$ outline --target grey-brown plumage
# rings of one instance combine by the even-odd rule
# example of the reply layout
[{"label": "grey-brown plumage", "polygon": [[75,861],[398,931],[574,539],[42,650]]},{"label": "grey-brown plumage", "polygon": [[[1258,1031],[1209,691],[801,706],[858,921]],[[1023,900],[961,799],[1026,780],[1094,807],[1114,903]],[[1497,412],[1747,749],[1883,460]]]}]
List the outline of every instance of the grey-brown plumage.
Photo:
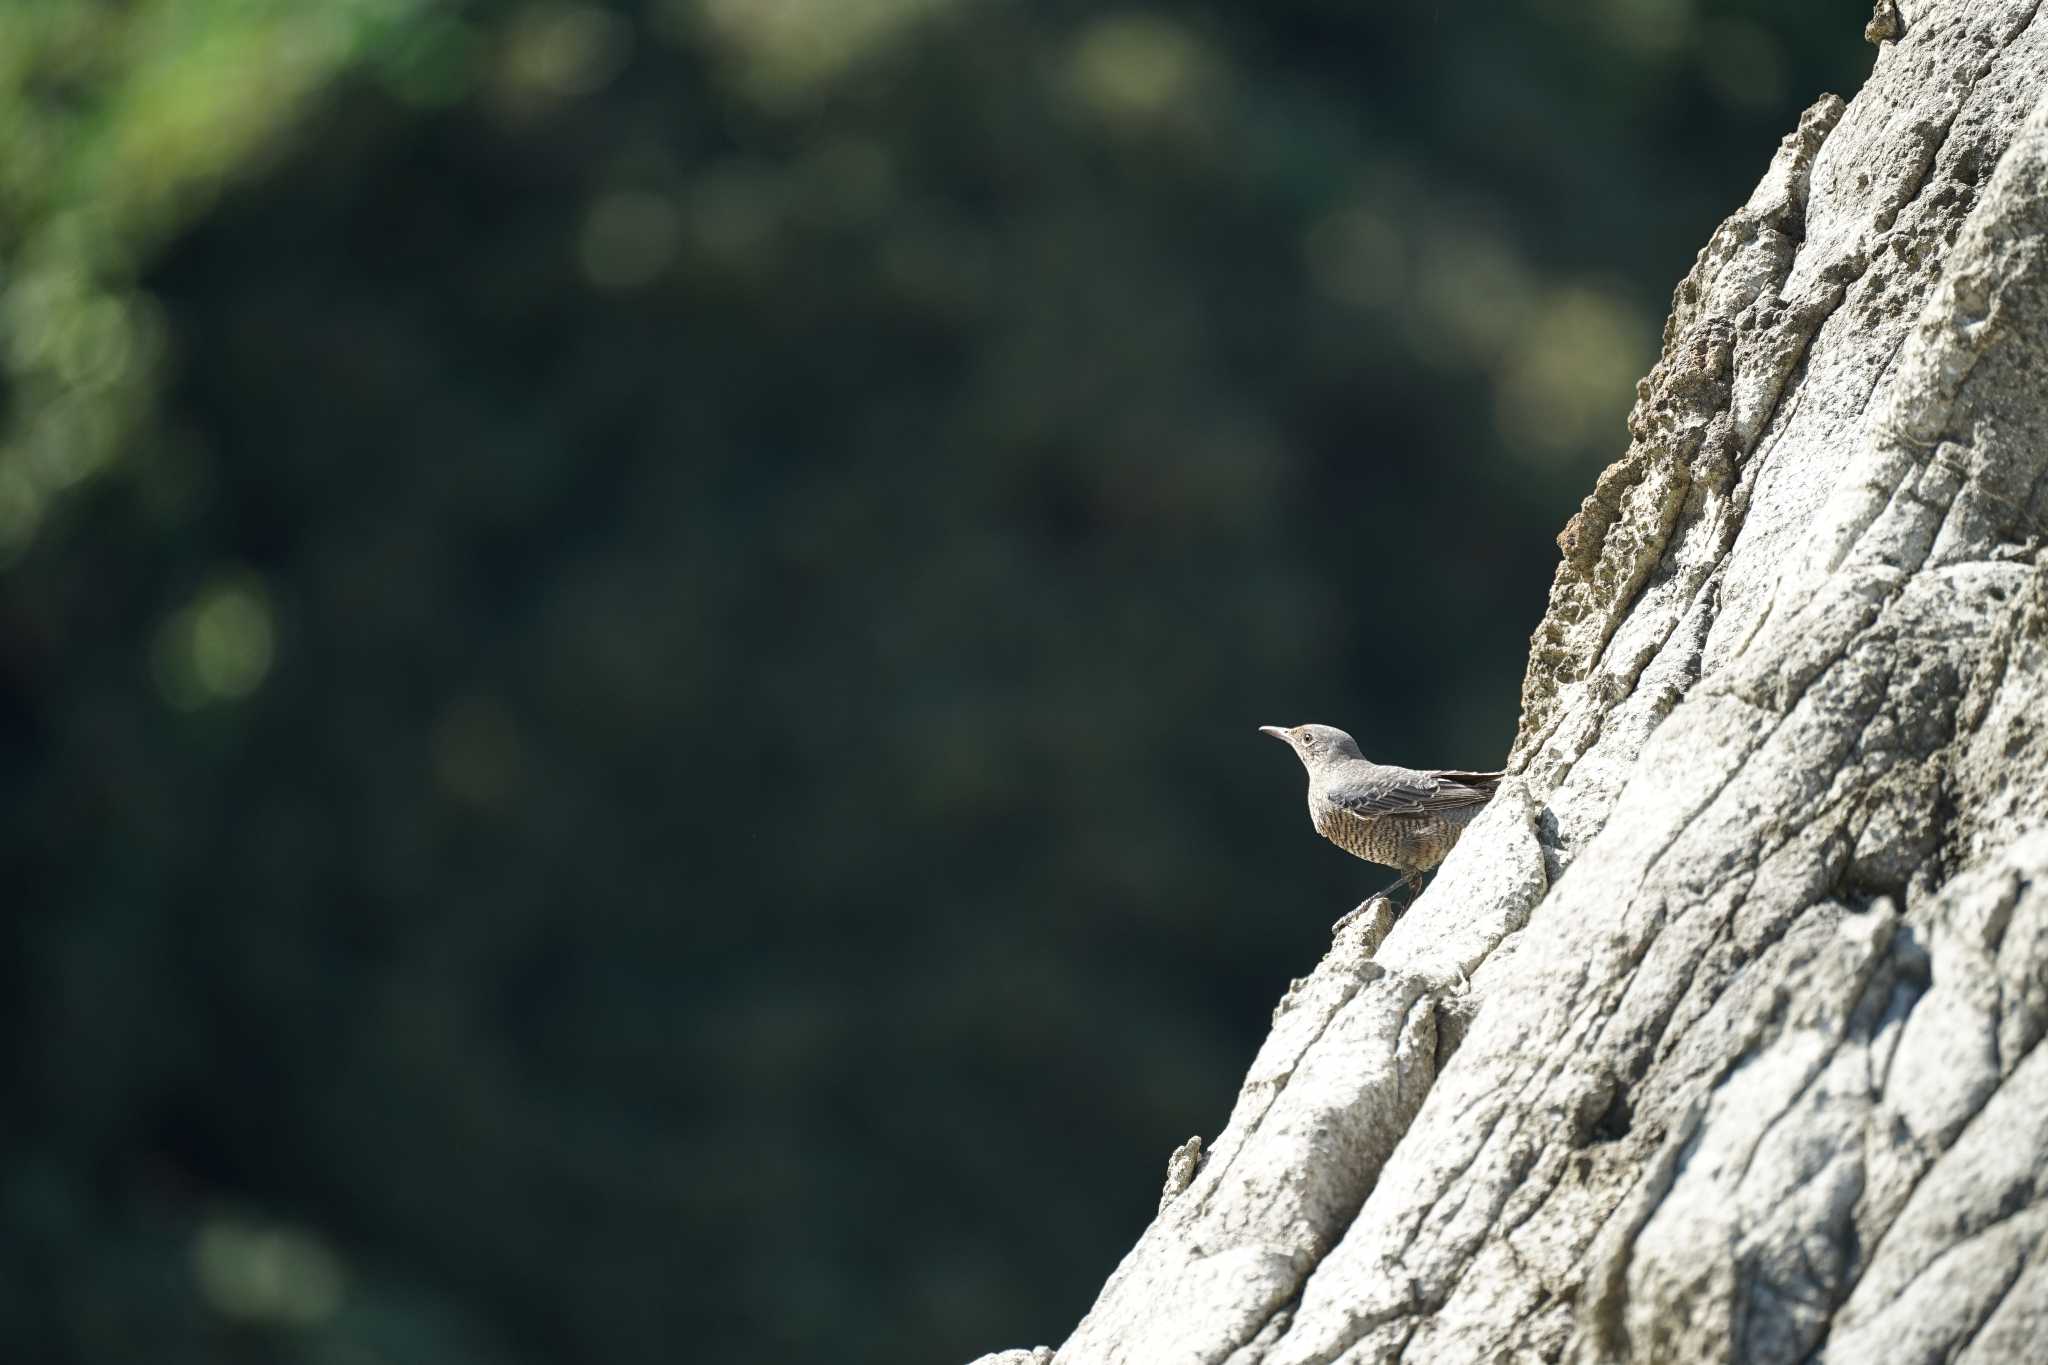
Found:
[{"label": "grey-brown plumage", "polygon": [[1364,758],[1352,736],[1333,727],[1311,724],[1288,728],[1265,726],[1260,731],[1289,744],[1308,772],[1308,808],[1316,831],[1354,856],[1398,870],[1411,889],[1419,887],[1422,874],[1441,863],[1468,824],[1493,795],[1503,773],[1454,770],[1418,770],[1374,763]]}]

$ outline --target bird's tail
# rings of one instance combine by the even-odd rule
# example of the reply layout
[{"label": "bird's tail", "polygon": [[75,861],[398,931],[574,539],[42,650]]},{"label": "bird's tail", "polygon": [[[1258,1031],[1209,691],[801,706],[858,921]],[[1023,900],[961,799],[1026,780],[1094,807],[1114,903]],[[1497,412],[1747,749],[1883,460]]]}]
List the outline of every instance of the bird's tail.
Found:
[{"label": "bird's tail", "polygon": [[1503,771],[1482,772],[1462,770],[1436,770],[1431,775],[1437,778],[1472,788],[1489,796],[1493,794],[1505,775]]}]

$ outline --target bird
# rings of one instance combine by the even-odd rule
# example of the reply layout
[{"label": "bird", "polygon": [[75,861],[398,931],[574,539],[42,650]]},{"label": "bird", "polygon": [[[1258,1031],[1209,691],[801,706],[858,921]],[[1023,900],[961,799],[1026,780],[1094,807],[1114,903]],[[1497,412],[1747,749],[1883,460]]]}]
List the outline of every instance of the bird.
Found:
[{"label": "bird", "polygon": [[1321,723],[1288,727],[1260,726],[1260,732],[1290,745],[1308,773],[1308,809],[1316,832],[1356,857],[1398,870],[1402,876],[1385,891],[1406,885],[1412,895],[1421,889],[1422,875],[1442,862],[1472,819],[1492,797],[1504,773],[1460,770],[1421,770],[1375,763],[1365,758],[1352,735]]}]

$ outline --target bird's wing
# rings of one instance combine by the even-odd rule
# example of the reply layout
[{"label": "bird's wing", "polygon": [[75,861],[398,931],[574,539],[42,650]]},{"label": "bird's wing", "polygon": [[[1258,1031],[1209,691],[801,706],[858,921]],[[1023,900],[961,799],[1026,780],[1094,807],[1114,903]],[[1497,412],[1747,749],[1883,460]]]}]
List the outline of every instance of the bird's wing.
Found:
[{"label": "bird's wing", "polygon": [[1418,816],[1483,804],[1489,799],[1500,775],[1453,771],[1424,771],[1382,768],[1376,774],[1326,788],[1326,796],[1344,812],[1364,818]]}]

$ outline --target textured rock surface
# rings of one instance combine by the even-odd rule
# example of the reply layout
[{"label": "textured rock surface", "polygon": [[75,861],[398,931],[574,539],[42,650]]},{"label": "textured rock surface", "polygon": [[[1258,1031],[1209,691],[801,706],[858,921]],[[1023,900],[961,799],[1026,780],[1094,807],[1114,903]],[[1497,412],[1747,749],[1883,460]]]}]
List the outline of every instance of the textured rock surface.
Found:
[{"label": "textured rock surface", "polygon": [[1352,918],[1315,972],[1288,992],[1226,1127],[1179,1182],[1057,1358],[1061,1365],[1556,1361],[1985,1362],[2041,1359],[2048,1326],[2048,846],[2048,10],[2037,0],[1928,0],[1909,6],[1856,100],[1822,99],[1787,138],[1751,200],[1718,230],[1677,292],[1661,361],[1640,387],[1629,446],[1560,537],[1564,560],[1531,655],[1512,778],[1409,915]]}]

